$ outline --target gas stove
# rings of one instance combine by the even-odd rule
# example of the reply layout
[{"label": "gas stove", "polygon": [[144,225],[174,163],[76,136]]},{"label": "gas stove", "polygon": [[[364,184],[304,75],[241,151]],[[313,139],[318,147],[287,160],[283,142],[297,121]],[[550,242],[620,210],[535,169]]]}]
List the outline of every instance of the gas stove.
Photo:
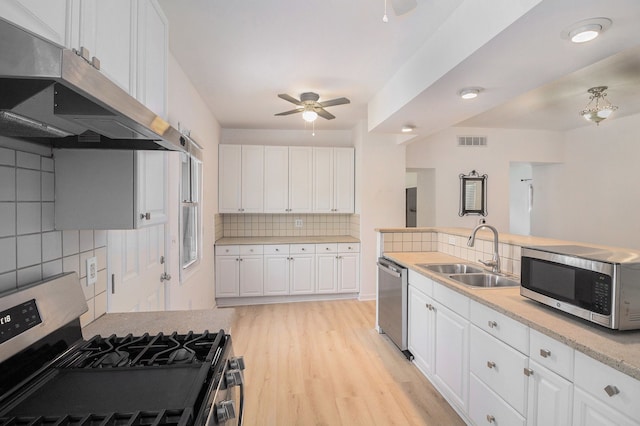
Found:
[{"label": "gas stove", "polygon": [[52,280],[0,297],[0,369],[0,425],[54,424],[87,425],[145,424],[172,425],[241,425],[242,419],[244,361],[233,356],[231,336],[223,331],[179,334],[169,333],[117,336],[95,336],[87,341],[82,339],[79,316],[87,307],[76,274],[68,274]]}]

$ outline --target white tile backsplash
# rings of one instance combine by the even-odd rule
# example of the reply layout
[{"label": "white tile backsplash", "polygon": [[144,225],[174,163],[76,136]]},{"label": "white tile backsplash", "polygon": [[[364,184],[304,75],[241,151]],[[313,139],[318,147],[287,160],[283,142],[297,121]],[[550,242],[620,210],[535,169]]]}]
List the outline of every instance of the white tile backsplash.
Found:
[{"label": "white tile backsplash", "polygon": [[16,240],[13,236],[9,238],[4,238],[0,239],[0,273],[4,273],[16,269]]},{"label": "white tile backsplash", "polygon": [[63,272],[62,259],[57,259],[50,262],[43,263],[42,266],[43,274],[43,278],[45,278],[60,274]]},{"label": "white tile backsplash", "polygon": [[42,265],[34,265],[34,266],[22,269],[17,269],[17,286],[23,286],[42,280]]},{"label": "white tile backsplash", "polygon": [[54,183],[54,174],[47,172],[41,172],[41,188],[42,192],[41,199],[43,201],[53,202],[55,200]]},{"label": "white tile backsplash", "polygon": [[76,255],[68,256],[63,258],[63,272],[76,272],[80,277],[80,265],[79,256],[77,253]]},{"label": "white tile backsplash", "polygon": [[15,201],[16,197],[16,188],[15,181],[16,169],[13,167],[8,167],[0,166],[0,201]]},{"label": "white tile backsplash", "polygon": [[13,236],[16,232],[16,204],[12,202],[0,202],[0,237]]},{"label": "white tile backsplash", "polygon": [[25,152],[17,151],[16,154],[16,163],[17,167],[22,168],[37,170],[41,170],[41,164],[40,155]]},{"label": "white tile backsplash", "polygon": [[68,256],[75,253],[79,253],[80,249],[79,248],[79,230],[66,230],[62,232],[63,252],[63,256]]},{"label": "white tile backsplash", "polygon": [[41,201],[41,175],[40,171],[21,169],[16,169],[16,201]]},{"label": "white tile backsplash", "polygon": [[8,273],[0,274],[0,292],[8,291],[16,288],[17,284],[16,275],[16,271],[12,271]]},{"label": "white tile backsplash", "polygon": [[46,232],[42,234],[42,257],[43,262],[47,262],[56,259],[60,259],[62,256],[62,237],[60,231],[53,231],[51,232]]},{"label": "white tile backsplash", "polygon": [[17,267],[18,269],[31,266],[42,263],[42,238],[41,234],[36,234],[32,235],[17,236]]},{"label": "white tile backsplash", "polygon": [[37,233],[41,232],[41,202],[19,202],[17,205],[17,235]]},{"label": "white tile backsplash", "polygon": [[81,230],[79,233],[79,242],[80,252],[84,252],[89,250],[93,250],[94,246],[94,241],[93,230]]},{"label": "white tile backsplash", "polygon": [[16,152],[13,150],[5,148],[0,147],[0,165],[6,165],[15,166],[15,162]]},{"label": "white tile backsplash", "polygon": [[55,216],[54,214],[55,206],[53,202],[42,202],[42,232],[50,231],[54,230],[55,224]]}]

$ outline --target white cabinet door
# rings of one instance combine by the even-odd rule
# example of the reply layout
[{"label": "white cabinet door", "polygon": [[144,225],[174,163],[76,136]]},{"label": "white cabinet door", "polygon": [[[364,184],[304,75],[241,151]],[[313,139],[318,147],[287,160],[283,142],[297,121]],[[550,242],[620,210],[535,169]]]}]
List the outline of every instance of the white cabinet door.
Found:
[{"label": "white cabinet door", "polygon": [[241,186],[241,211],[244,213],[259,213],[263,212],[264,176],[264,146],[242,146]]},{"label": "white cabinet door", "polygon": [[574,394],[573,417],[573,426],[638,426],[638,421],[625,416],[612,407],[602,402],[578,387],[574,387]]},{"label": "white cabinet door", "polygon": [[163,11],[155,0],[138,1],[137,20],[137,52],[135,97],[157,115],[166,119],[167,115],[167,95],[168,31],[168,23]]},{"label": "white cabinet door", "polygon": [[215,256],[215,262],[216,272],[215,291],[216,297],[235,297],[239,296],[239,256]]},{"label": "white cabinet door", "polygon": [[292,255],[290,262],[291,266],[290,271],[290,294],[311,294],[315,292],[315,255]]},{"label": "white cabinet door", "polygon": [[257,256],[241,256],[240,259],[239,283],[240,291],[240,296],[261,296],[264,294],[263,285],[264,276],[263,259],[263,255]]},{"label": "white cabinet door", "polygon": [[71,3],[67,0],[49,0],[45,1],[37,0],[3,0],[0,9],[0,16],[5,19],[31,32],[41,36],[61,46],[68,46],[70,42],[70,34],[67,33],[67,23],[71,18]]},{"label": "white cabinet door", "polygon": [[528,389],[527,422],[527,426],[562,426],[571,424],[572,420],[573,384],[555,373],[530,359],[529,368],[533,373],[528,376]]},{"label": "white cabinet door", "polygon": [[241,190],[242,150],[242,146],[238,145],[219,145],[219,209],[220,213],[241,213]]},{"label": "white cabinet door", "polygon": [[308,213],[312,212],[313,177],[313,148],[309,147],[289,147],[289,192],[289,211],[295,213]]},{"label": "white cabinet door", "polygon": [[167,154],[162,151],[136,151],[137,180],[136,184],[138,213],[136,217],[138,228],[167,222],[167,161]]},{"label": "white cabinet door", "polygon": [[408,347],[414,357],[414,362],[424,374],[429,374],[433,372],[435,317],[433,309],[433,300],[410,284],[408,291],[409,300],[408,313],[409,317],[408,321],[409,325],[408,332]]},{"label": "white cabinet door", "polygon": [[469,321],[438,303],[434,302],[436,317],[435,325],[436,329],[435,336],[435,356],[434,369],[435,379],[449,398],[453,402],[466,412],[468,399],[469,367]]},{"label": "white cabinet door", "polygon": [[355,208],[354,158],[354,148],[333,148],[334,152],[334,203],[333,210],[337,213],[353,213]]},{"label": "white cabinet door", "polygon": [[313,147],[313,212],[318,213],[331,213],[333,210],[334,187],[333,182],[333,148],[325,148]]},{"label": "white cabinet door", "polygon": [[316,269],[316,285],[317,293],[335,293],[337,290],[337,261],[336,254],[318,254],[316,257],[317,268]]},{"label": "white cabinet door", "polygon": [[468,416],[472,421],[472,424],[479,426],[482,425],[488,425],[525,426],[525,420],[522,415],[515,410],[472,373],[470,375],[470,392]]},{"label": "white cabinet door", "polygon": [[72,40],[72,47],[76,48],[85,47],[89,49],[91,55],[100,59],[100,71],[129,94],[135,95],[133,82],[135,74],[135,54],[136,3],[129,0],[81,0],[80,5],[78,41]]},{"label": "white cabinet door", "polygon": [[359,254],[355,253],[338,253],[338,269],[337,273],[338,283],[338,292],[359,292]]},{"label": "white cabinet door", "polygon": [[264,151],[264,213],[285,213],[289,212],[289,148],[280,146],[265,146]]},{"label": "white cabinet door", "polygon": [[290,259],[288,255],[264,255],[264,295],[285,295],[289,294],[290,264]]}]

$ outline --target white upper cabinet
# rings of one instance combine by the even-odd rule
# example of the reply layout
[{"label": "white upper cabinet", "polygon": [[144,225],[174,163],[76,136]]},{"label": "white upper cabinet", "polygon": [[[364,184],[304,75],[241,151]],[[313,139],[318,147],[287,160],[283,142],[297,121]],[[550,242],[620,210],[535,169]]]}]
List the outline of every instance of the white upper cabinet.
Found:
[{"label": "white upper cabinet", "polygon": [[354,213],[354,208],[354,148],[313,148],[313,212],[318,213]]},{"label": "white upper cabinet", "polygon": [[168,21],[157,2],[148,0],[138,1],[137,50],[137,58],[136,69],[137,79],[135,89],[135,97],[152,111],[163,118],[167,118],[167,93],[166,89],[168,84]]},{"label": "white upper cabinet", "polygon": [[71,47],[77,49],[83,47],[89,50],[91,56],[99,59],[101,72],[128,93],[134,94],[136,19],[137,14],[136,3],[128,0],[83,0],[77,2],[79,9],[78,31],[73,30],[75,22],[72,22],[72,34]]},{"label": "white upper cabinet", "polygon": [[219,213],[259,213],[263,211],[264,189],[264,147],[256,145],[219,145]]},{"label": "white upper cabinet", "polygon": [[5,19],[31,32],[62,46],[69,46],[71,34],[68,31],[67,24],[72,14],[72,2],[69,0],[3,0],[0,9],[0,16]]},{"label": "white upper cabinet", "polygon": [[309,147],[289,147],[289,212],[296,213],[312,213],[312,193],[313,189],[312,172],[313,148]]},{"label": "white upper cabinet", "polygon": [[285,146],[266,146],[264,149],[264,213],[287,213],[289,210],[289,148]]}]

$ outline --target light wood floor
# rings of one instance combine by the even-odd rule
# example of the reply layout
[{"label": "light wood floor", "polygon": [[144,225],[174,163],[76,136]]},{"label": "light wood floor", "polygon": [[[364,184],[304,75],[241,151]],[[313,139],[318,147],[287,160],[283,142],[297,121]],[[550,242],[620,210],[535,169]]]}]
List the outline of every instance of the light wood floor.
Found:
[{"label": "light wood floor", "polygon": [[375,301],[342,301],[310,302],[236,307],[237,319],[231,331],[235,354],[245,357],[245,425],[464,425],[462,421],[431,385],[385,336],[378,334],[374,328],[375,318]]}]

